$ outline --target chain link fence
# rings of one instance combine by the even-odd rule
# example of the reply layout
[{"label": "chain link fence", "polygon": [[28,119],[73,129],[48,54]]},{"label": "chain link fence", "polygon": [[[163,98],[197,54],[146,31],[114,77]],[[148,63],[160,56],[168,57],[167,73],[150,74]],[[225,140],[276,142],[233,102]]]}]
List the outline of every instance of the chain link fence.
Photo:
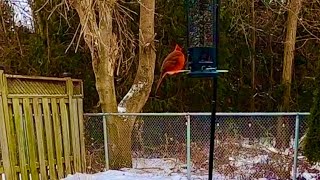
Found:
[{"label": "chain link fence", "polygon": [[[277,179],[288,179],[292,178],[294,173],[298,174],[311,167],[301,155],[301,151],[295,151],[299,139],[306,131],[306,120],[308,113],[264,113],[217,113],[215,135],[214,172],[231,179],[256,179],[260,178]],[[139,169],[140,168],[160,168],[159,161],[155,163],[155,159],[159,160],[172,162],[169,168],[172,172],[181,173],[185,173],[189,178],[193,175],[206,175],[208,171],[208,166],[210,139],[211,113],[155,113],[125,114],[85,114],[85,125],[87,157],[88,167],[91,172],[97,172],[105,170],[108,166],[106,153],[110,147],[104,145],[105,139],[108,135],[106,131],[107,121],[113,116],[119,117],[125,120],[132,121],[133,127],[131,138],[131,145],[133,161],[133,168]],[[142,167],[141,163],[146,166]]]}]

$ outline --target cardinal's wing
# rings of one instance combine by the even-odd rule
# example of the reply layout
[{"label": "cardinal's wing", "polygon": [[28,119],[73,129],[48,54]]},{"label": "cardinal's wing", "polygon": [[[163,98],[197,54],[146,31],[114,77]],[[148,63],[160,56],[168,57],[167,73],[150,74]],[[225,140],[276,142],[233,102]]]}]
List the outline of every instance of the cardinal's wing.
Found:
[{"label": "cardinal's wing", "polygon": [[162,72],[165,72],[175,70],[176,66],[180,63],[182,63],[178,61],[181,61],[182,57],[184,56],[182,52],[178,51],[174,51],[168,55],[164,60],[161,68]]}]

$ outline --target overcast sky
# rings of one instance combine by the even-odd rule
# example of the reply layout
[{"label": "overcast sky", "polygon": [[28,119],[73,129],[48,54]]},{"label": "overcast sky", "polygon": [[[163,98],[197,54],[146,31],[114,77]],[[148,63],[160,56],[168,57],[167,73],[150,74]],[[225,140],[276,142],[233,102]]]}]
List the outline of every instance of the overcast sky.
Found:
[{"label": "overcast sky", "polygon": [[15,21],[17,24],[21,24],[30,28],[32,27],[32,16],[31,9],[28,3],[28,0],[9,0],[9,1],[13,6],[15,14]]}]

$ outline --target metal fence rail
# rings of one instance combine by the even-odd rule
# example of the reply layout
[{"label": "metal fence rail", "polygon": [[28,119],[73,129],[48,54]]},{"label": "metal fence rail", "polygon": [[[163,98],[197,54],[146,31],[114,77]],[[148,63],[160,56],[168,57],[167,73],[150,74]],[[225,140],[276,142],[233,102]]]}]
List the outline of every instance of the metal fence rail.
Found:
[{"label": "metal fence rail", "polygon": [[[303,171],[307,163],[305,159],[298,159],[299,152],[298,143],[300,138],[306,130],[306,118],[310,113],[280,113],[217,113],[215,139],[214,172],[218,173],[226,177],[239,179],[272,178],[289,179],[295,177],[300,173],[297,170]],[[108,169],[108,153],[106,123],[110,116],[121,116],[134,117],[135,123],[132,134],[132,152],[134,160],[133,164],[133,168],[139,168],[134,164],[140,159],[153,159],[157,158],[164,159],[173,158],[180,168],[179,170],[186,174],[189,180],[193,174],[206,174],[208,169],[209,146],[210,132],[210,113],[100,113],[90,114],[88,113],[84,115],[85,119],[86,148],[89,152],[87,161],[93,172]],[[278,147],[280,142],[282,146]]]}]

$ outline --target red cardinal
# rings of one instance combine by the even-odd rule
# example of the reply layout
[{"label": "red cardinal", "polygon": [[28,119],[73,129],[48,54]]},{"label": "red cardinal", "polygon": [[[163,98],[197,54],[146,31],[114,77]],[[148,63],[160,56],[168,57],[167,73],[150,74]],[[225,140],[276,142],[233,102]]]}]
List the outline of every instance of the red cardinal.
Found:
[{"label": "red cardinal", "polygon": [[174,51],[169,54],[164,60],[161,68],[161,72],[160,79],[157,84],[155,92],[155,95],[164,77],[168,74],[169,75],[173,75],[181,72],[185,72],[181,69],[183,69],[185,65],[185,57],[183,53],[182,54],[182,49],[177,43],[174,50]]}]

